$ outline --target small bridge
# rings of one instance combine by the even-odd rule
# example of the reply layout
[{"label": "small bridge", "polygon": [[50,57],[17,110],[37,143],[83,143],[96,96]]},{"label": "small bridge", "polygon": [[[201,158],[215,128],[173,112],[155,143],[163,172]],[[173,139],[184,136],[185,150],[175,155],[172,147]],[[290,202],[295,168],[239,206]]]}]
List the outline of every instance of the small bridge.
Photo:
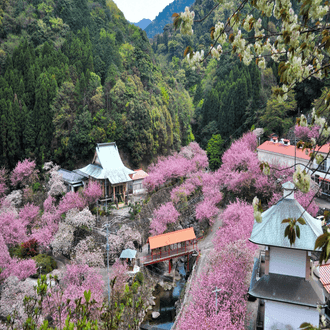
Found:
[{"label": "small bridge", "polygon": [[148,254],[140,258],[141,263],[145,266],[165,261],[170,260],[169,265],[169,274],[171,271],[171,259],[187,255],[188,257],[188,266],[189,264],[189,255],[197,251],[198,251],[197,242],[193,227],[186,229],[150,237],[148,239]]}]

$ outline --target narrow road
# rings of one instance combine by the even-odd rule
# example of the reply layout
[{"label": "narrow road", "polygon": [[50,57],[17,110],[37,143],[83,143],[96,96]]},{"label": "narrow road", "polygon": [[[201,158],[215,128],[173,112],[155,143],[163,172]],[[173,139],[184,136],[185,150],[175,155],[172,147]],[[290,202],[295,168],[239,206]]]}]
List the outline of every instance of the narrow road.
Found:
[{"label": "narrow road", "polygon": [[189,278],[187,282],[185,291],[185,295],[181,309],[179,313],[176,318],[175,322],[171,329],[172,330],[176,330],[177,325],[177,321],[180,317],[184,317],[185,309],[189,304],[191,300],[190,290],[192,285],[200,275],[203,269],[205,268],[209,261],[208,256],[208,252],[214,248],[213,241],[215,237],[217,230],[221,227],[222,223],[222,214],[223,210],[220,210],[219,214],[218,214],[214,223],[210,229],[207,236],[202,240],[198,241],[198,247],[200,251],[200,256],[198,260],[197,264],[195,264],[195,268]]}]

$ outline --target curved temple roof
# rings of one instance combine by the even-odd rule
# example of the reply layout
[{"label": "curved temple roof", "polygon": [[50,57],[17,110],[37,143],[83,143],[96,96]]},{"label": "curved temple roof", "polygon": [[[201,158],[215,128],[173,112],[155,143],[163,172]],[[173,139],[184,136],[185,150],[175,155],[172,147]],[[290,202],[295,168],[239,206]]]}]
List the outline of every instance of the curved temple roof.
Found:
[{"label": "curved temple roof", "polygon": [[79,173],[92,177],[96,179],[108,179],[112,185],[125,182],[128,182],[132,180],[129,175],[135,173],[134,171],[129,169],[125,167],[121,159],[115,142],[98,144],[97,143],[96,151],[96,155],[94,163],[90,164],[83,168],[79,169]]},{"label": "curved temple roof", "polygon": [[[323,234],[321,225],[321,221],[314,218],[293,198],[293,193],[289,194],[285,193],[286,195],[281,200],[266,211],[262,213],[262,222],[258,224],[255,220],[251,235],[249,240],[253,243],[261,245],[283,247],[304,250],[313,251],[317,237]],[[293,218],[297,219],[301,217],[305,220],[306,225],[299,225],[300,231],[300,239],[297,237],[295,243],[291,246],[288,238],[283,236],[287,223],[281,224],[282,220],[289,218]],[[286,183],[283,188],[289,188],[290,184]]]}]

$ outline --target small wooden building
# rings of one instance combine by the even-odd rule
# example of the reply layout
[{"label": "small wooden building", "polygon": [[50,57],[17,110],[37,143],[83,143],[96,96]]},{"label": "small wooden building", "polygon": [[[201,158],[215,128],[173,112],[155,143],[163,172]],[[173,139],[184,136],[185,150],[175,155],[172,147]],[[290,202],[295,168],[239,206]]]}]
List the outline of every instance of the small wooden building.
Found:
[{"label": "small wooden building", "polygon": [[135,172],[124,165],[119,154],[118,149],[115,142],[111,142],[109,143],[101,143],[97,144],[95,153],[92,164],[90,164],[80,169],[74,171],[77,173],[87,177],[89,181],[98,181],[102,187],[103,195],[103,199],[115,201],[116,197],[120,203],[124,201],[127,188],[127,183],[132,181],[130,174],[134,174]]}]

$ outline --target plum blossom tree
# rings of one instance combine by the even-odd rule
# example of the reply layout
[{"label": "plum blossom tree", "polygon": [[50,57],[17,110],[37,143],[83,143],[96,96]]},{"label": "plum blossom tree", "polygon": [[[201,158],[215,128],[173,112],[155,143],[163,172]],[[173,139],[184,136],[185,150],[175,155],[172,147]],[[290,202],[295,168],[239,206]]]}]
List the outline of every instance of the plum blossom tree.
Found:
[{"label": "plum blossom tree", "polygon": [[153,235],[157,235],[161,234],[165,232],[168,224],[176,222],[180,214],[179,213],[175,208],[172,202],[168,202],[168,203],[162,205],[157,209],[155,210],[153,214],[153,218],[150,225],[150,233]]},{"label": "plum blossom tree", "polygon": [[74,227],[86,227],[90,229],[94,226],[96,222],[96,218],[86,206],[81,212],[77,208],[73,208],[67,211],[65,221],[68,224],[73,226]]}]

